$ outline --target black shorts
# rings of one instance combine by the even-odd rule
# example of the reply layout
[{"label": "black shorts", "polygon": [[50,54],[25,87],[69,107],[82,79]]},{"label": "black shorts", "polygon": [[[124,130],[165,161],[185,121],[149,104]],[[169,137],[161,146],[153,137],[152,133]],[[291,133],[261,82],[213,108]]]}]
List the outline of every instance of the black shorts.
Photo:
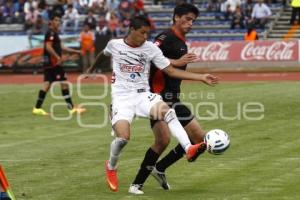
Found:
[{"label": "black shorts", "polygon": [[65,81],[66,79],[66,74],[64,70],[61,66],[59,66],[52,68],[48,68],[44,69],[44,79],[45,83],[46,81],[51,83],[55,81]]},{"label": "black shorts", "polygon": [[[194,119],[194,115],[191,112],[189,108],[180,102],[180,100],[175,100],[177,101],[167,102],[166,102],[170,107],[174,109],[180,123],[184,128],[187,124],[188,124]],[[158,120],[150,120],[151,129],[154,125]]]}]

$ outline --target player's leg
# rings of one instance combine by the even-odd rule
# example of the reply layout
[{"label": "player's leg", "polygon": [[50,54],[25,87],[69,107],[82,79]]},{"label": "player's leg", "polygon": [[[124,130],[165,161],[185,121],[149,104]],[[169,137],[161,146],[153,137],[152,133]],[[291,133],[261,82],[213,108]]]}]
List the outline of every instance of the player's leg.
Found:
[{"label": "player's leg", "polygon": [[118,191],[117,166],[120,154],[122,150],[128,142],[130,138],[130,124],[133,119],[135,114],[134,107],[131,103],[129,98],[123,96],[119,97],[113,96],[111,121],[115,136],[114,140],[111,142],[110,149],[110,155],[109,159],[105,162],[106,174],[106,178],[109,188],[113,191]]},{"label": "player's leg", "polygon": [[130,125],[128,121],[126,120],[119,120],[113,127],[115,134],[116,137],[114,139],[111,143],[110,148],[110,154],[109,159],[105,162],[106,168],[106,180],[110,189],[115,192],[118,191],[118,187],[117,168],[117,164],[122,150],[126,145],[128,142],[130,138]]},{"label": "player's leg", "polygon": [[170,109],[168,105],[165,102],[161,101],[152,106],[150,112],[151,117],[155,119],[164,120],[167,124],[169,128],[172,135],[178,140],[180,144],[183,148],[186,153],[186,157],[189,162],[194,161],[192,160],[197,153],[201,146],[200,142],[199,144],[192,145],[190,141],[186,132],[183,127],[180,123],[177,117],[174,109]]},{"label": "player's leg", "polygon": [[164,121],[161,121],[151,120],[151,126],[153,126],[153,131],[155,139],[154,144],[148,149],[140,166],[140,168],[134,180],[129,189],[129,192],[135,194],[142,189],[144,183],[149,176],[157,161],[162,152],[163,152],[168,145],[170,141],[170,136],[169,129],[167,125]]},{"label": "player's leg", "polygon": [[74,105],[71,98],[69,89],[69,85],[67,83],[63,82],[60,83],[61,87],[61,91],[62,95],[65,100],[67,104],[67,108],[70,110],[72,110],[74,107]]},{"label": "player's leg", "polygon": [[41,91],[40,89],[38,95],[35,106],[33,109],[32,113],[36,115],[50,115],[47,112],[42,109],[42,105],[46,96],[47,93],[51,86],[51,82],[47,80],[45,81],[44,82]]},{"label": "player's leg", "polygon": [[[202,129],[201,127],[188,108],[184,105],[179,102],[173,104],[177,115],[181,124],[185,127],[184,128],[193,144],[201,143],[201,146],[195,155],[192,159],[194,162],[198,156],[205,152],[206,148],[206,146],[204,142],[203,144],[203,139],[205,135],[205,133]],[[170,187],[168,183],[165,175],[165,171],[168,167],[172,165],[182,158],[184,156],[185,152],[181,145],[179,144],[173,149],[155,165],[155,167],[152,172],[153,177],[158,181],[162,188],[167,190],[171,188]]]},{"label": "player's leg", "polygon": [[[172,165],[184,156],[184,150],[180,144],[179,144],[173,149],[164,157],[156,164],[156,170],[163,173],[168,167]],[[184,128],[188,134],[189,137],[192,142],[192,143],[196,144],[198,143],[202,143],[205,135],[205,133],[200,126],[196,119],[193,119],[190,123],[185,126]],[[197,156],[195,157],[193,161],[201,154],[205,152],[206,147],[204,143],[202,148],[200,152],[199,150]]]},{"label": "player's leg", "polygon": [[59,81],[60,81],[61,88],[61,92],[63,97],[65,100],[67,104],[67,107],[69,111],[71,114],[78,113],[80,114],[81,113],[85,112],[86,110],[85,108],[75,107],[74,106],[70,93],[69,86],[65,81],[67,80],[65,71],[64,70],[62,67],[57,67],[56,70],[56,80]]}]

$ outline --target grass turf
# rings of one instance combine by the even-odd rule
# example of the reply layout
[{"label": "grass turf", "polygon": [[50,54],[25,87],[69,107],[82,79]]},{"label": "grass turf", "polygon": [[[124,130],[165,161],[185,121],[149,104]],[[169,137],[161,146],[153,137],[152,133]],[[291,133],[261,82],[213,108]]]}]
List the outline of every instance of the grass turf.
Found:
[{"label": "grass turf", "polygon": [[[299,190],[300,180],[300,134],[299,82],[260,82],[255,83],[224,83],[213,88],[196,84],[185,83],[182,88],[184,95],[183,101],[190,102],[195,107],[201,102],[214,102],[216,106],[209,104],[202,104],[199,109],[193,112],[202,117],[201,124],[205,130],[220,128],[227,131],[231,138],[231,146],[224,155],[216,156],[206,153],[194,163],[189,163],[183,159],[167,170],[167,175],[172,191],[163,191],[151,176],[144,186],[145,195],[137,197],[127,193],[128,188],[135,176],[145,152],[152,143],[153,139],[148,120],[144,119],[138,119],[133,123],[132,128],[131,140],[123,152],[119,164],[119,174],[120,190],[117,194],[110,192],[106,185],[104,175],[104,162],[108,157],[108,151],[111,140],[109,124],[102,128],[81,127],[75,116],[68,120],[54,120],[49,117],[40,117],[31,115],[31,110],[35,102],[40,85],[0,85],[0,103],[1,107],[0,122],[0,161],[4,168],[9,181],[17,199],[44,200],[68,200],[87,199],[91,200],[116,199],[197,199],[212,200],[216,199],[241,200],[275,200],[299,199],[300,194]],[[103,122],[106,115],[102,107],[93,105],[86,105],[88,112],[81,116],[80,121],[85,124],[94,124]],[[264,115],[263,120],[247,120],[243,113],[238,115],[238,109],[245,111],[245,105],[250,102],[261,103],[264,107],[264,113],[247,113],[253,117]],[[66,117],[68,113],[63,100],[54,99],[48,94],[44,106],[47,111],[53,103],[62,103],[54,110],[57,117]],[[104,90],[101,85],[83,85],[82,92],[87,95],[99,94]],[[73,99],[76,104],[89,102],[109,104],[110,97],[99,100],[80,99],[74,90]],[[210,112],[216,112],[215,120],[204,120],[212,116]],[[165,153],[177,144],[173,137],[172,142]],[[55,92],[59,97],[60,92],[56,87]]]}]

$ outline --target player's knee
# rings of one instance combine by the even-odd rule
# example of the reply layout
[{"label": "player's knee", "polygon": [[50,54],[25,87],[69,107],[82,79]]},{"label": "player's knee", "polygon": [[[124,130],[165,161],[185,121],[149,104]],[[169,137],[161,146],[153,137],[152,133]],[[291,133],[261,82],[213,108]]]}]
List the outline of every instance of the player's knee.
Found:
[{"label": "player's knee", "polygon": [[167,124],[168,123],[174,119],[178,118],[177,117],[174,109],[169,109],[164,115],[164,120]]},{"label": "player's knee", "polygon": [[120,147],[124,147],[128,142],[129,141],[125,138],[120,137],[116,137],[115,140],[116,144],[117,142]]}]

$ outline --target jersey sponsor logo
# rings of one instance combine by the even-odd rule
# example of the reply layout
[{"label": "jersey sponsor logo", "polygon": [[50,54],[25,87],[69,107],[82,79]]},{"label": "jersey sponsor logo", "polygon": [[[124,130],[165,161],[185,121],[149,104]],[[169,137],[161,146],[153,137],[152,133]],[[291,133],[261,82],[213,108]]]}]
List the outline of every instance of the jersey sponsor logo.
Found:
[{"label": "jersey sponsor logo", "polygon": [[132,64],[134,65],[130,64],[121,64],[120,66],[120,70],[121,72],[130,73],[140,73],[144,72],[144,66],[140,65]]},{"label": "jersey sponsor logo", "polygon": [[130,78],[133,79],[135,79],[136,75],[137,74],[130,74]]}]

